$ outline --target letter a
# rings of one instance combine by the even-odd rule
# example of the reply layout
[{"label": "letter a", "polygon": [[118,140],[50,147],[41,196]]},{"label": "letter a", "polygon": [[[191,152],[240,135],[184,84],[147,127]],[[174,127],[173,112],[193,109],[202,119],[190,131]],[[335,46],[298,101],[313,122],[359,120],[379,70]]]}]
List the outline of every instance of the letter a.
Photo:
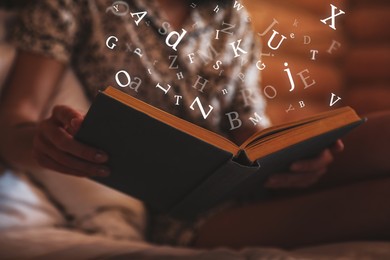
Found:
[{"label": "letter a", "polygon": [[139,24],[142,20],[147,14],[147,12],[145,11],[141,11],[143,12],[131,13],[130,13],[132,17],[137,16],[138,20],[134,20],[134,21],[138,27]]}]

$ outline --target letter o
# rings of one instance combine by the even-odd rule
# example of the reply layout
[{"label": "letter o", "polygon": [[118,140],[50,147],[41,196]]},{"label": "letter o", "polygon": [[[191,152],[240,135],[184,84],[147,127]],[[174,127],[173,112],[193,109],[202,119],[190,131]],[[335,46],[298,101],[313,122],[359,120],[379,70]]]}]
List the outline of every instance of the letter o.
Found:
[{"label": "letter o", "polygon": [[[127,87],[129,86],[131,82],[131,78],[129,74],[127,74],[129,73],[123,70],[119,71],[118,71],[115,76],[116,83],[121,87]],[[126,84],[122,84],[122,83],[119,78],[119,77],[122,72],[125,76],[127,80],[127,83]]]},{"label": "letter o", "polygon": [[[274,99],[277,95],[277,91],[273,86],[269,85],[265,87],[263,91],[265,96],[270,99]],[[274,94],[272,97],[267,91],[267,89],[273,89],[271,90],[275,93]]]}]

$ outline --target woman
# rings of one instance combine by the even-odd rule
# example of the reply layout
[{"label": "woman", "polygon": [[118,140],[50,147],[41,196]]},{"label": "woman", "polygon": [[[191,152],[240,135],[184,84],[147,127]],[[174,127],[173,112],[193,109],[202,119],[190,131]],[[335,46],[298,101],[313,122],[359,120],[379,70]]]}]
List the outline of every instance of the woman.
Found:
[{"label": "woman", "polygon": [[[232,1],[201,3],[171,0],[111,2],[100,0],[79,2],[67,0],[62,1],[38,1],[33,9],[27,9],[17,38],[20,49],[13,72],[3,96],[0,109],[1,131],[1,157],[12,167],[23,169],[46,167],[62,173],[80,176],[107,176],[111,170],[105,165],[109,158],[105,152],[77,142],[73,138],[84,116],[70,107],[62,106],[55,107],[50,118],[41,118],[45,107],[50,101],[67,64],[71,64],[91,99],[101,87],[113,85],[155,106],[227,136],[239,143],[256,130],[250,123],[244,122],[240,129],[229,131],[229,120],[223,115],[234,110],[243,117],[256,113],[264,115],[264,120],[256,127],[267,127],[269,123],[264,114],[264,101],[257,91],[258,71],[255,65],[259,51],[257,42],[249,27],[245,10]],[[151,240],[155,242],[210,247],[222,245],[236,247],[255,245],[296,246],[316,242],[328,242],[343,239],[366,239],[378,234],[378,229],[390,230],[389,222],[382,219],[383,215],[389,216],[390,208],[381,201],[382,196],[390,195],[390,179],[374,181],[301,196],[255,203],[211,212],[209,217],[203,217],[192,223],[185,223],[159,216],[151,216]],[[342,150],[342,142],[337,142],[335,146],[322,152],[317,158],[293,163],[290,173],[282,173],[269,179],[266,186],[275,189],[282,188],[307,187],[317,182],[333,159],[332,153]],[[216,112],[205,121],[200,112],[184,110],[196,95],[213,105]],[[371,207],[371,214],[367,216],[367,222],[354,218],[364,207]],[[337,222],[330,226],[326,221],[328,208],[337,213]],[[154,88],[158,83],[165,88],[169,84],[174,91],[164,96]],[[351,198],[370,195],[369,199],[361,204]],[[376,120],[362,128],[360,132],[373,130]],[[174,100],[180,94],[184,105],[178,108]],[[390,169],[390,164],[384,160],[381,165],[385,171]],[[242,93],[243,88],[252,94],[249,101]],[[222,61],[223,68],[216,69],[217,61]],[[220,95],[223,89],[227,89],[228,95]],[[286,232],[294,235],[294,240],[286,236]],[[176,31],[177,38],[168,37]],[[249,62],[241,62],[241,55]],[[318,205],[320,200],[327,206]],[[122,79],[117,73],[122,70]],[[369,160],[365,167],[370,167]]]}]

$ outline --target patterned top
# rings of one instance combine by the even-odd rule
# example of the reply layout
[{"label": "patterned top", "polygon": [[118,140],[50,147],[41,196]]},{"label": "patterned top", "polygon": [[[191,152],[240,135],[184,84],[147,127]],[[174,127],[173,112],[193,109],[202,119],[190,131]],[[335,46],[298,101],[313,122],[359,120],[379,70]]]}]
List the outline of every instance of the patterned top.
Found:
[{"label": "patterned top", "polygon": [[[183,28],[187,32],[179,43],[176,51],[166,45],[166,38],[173,30],[163,13],[159,12],[158,3],[152,0],[119,1],[99,0],[87,1],[65,0],[54,1],[45,0],[34,2],[31,8],[27,8],[22,16],[22,24],[17,35],[17,43],[19,48],[44,54],[66,63],[70,62],[76,74],[90,97],[94,96],[98,91],[110,85],[120,88],[124,91],[150,104],[216,132],[229,136],[231,127],[227,113],[236,111],[242,120],[243,126],[255,127],[249,119],[255,112],[263,118],[259,126],[267,126],[269,122],[264,115],[265,103],[258,91],[259,75],[256,65],[259,53],[259,46],[248,23],[245,9],[236,10],[229,2],[225,8],[220,8],[218,12],[214,12],[215,4],[204,4],[194,7]],[[209,104],[214,108],[206,119],[195,105],[193,110],[189,108],[197,96],[203,105],[205,115],[209,110]],[[123,72],[118,74],[119,83],[126,85],[130,77],[131,82],[129,86],[123,88],[118,85],[115,76],[120,71],[126,71],[129,78]],[[169,43],[174,43],[176,38],[172,36]],[[106,47],[115,44],[113,49]],[[144,19],[135,24],[140,17]],[[158,88],[157,83],[166,91]],[[142,17],[144,10],[148,13]],[[169,93],[165,94],[170,85]],[[204,87],[200,84],[207,82]]]},{"label": "patterned top", "polygon": [[[254,127],[254,121],[248,120],[256,113],[262,118],[255,126],[261,128],[270,125],[265,113],[265,101],[259,93],[259,70],[256,66],[260,52],[259,43],[250,27],[248,16],[244,8],[234,7],[234,1],[228,0],[226,4],[217,6],[216,1],[197,5],[190,2],[191,14],[181,29],[173,29],[163,13],[159,11],[158,1],[148,0],[119,1],[99,0],[78,1],[74,0],[40,0],[24,10],[15,36],[16,42],[20,49],[37,52],[71,65],[89,97],[93,97],[98,91],[110,85],[170,113],[226,136],[230,136],[232,126],[226,113],[236,112],[242,120],[242,127]],[[199,98],[200,104],[194,104],[195,98]]]}]

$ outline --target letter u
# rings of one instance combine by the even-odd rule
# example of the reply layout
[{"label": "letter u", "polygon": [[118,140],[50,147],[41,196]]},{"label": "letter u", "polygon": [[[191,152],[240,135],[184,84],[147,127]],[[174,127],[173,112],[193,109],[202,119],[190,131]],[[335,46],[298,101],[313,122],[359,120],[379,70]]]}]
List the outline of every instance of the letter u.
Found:
[{"label": "letter u", "polygon": [[271,48],[273,50],[277,50],[281,45],[285,39],[286,39],[288,38],[283,35],[280,36],[282,37],[281,40],[279,42],[279,44],[275,47],[272,46],[272,42],[273,42],[277,34],[278,35],[279,33],[277,31],[273,30],[273,34],[269,40],[268,43],[269,48]]}]

